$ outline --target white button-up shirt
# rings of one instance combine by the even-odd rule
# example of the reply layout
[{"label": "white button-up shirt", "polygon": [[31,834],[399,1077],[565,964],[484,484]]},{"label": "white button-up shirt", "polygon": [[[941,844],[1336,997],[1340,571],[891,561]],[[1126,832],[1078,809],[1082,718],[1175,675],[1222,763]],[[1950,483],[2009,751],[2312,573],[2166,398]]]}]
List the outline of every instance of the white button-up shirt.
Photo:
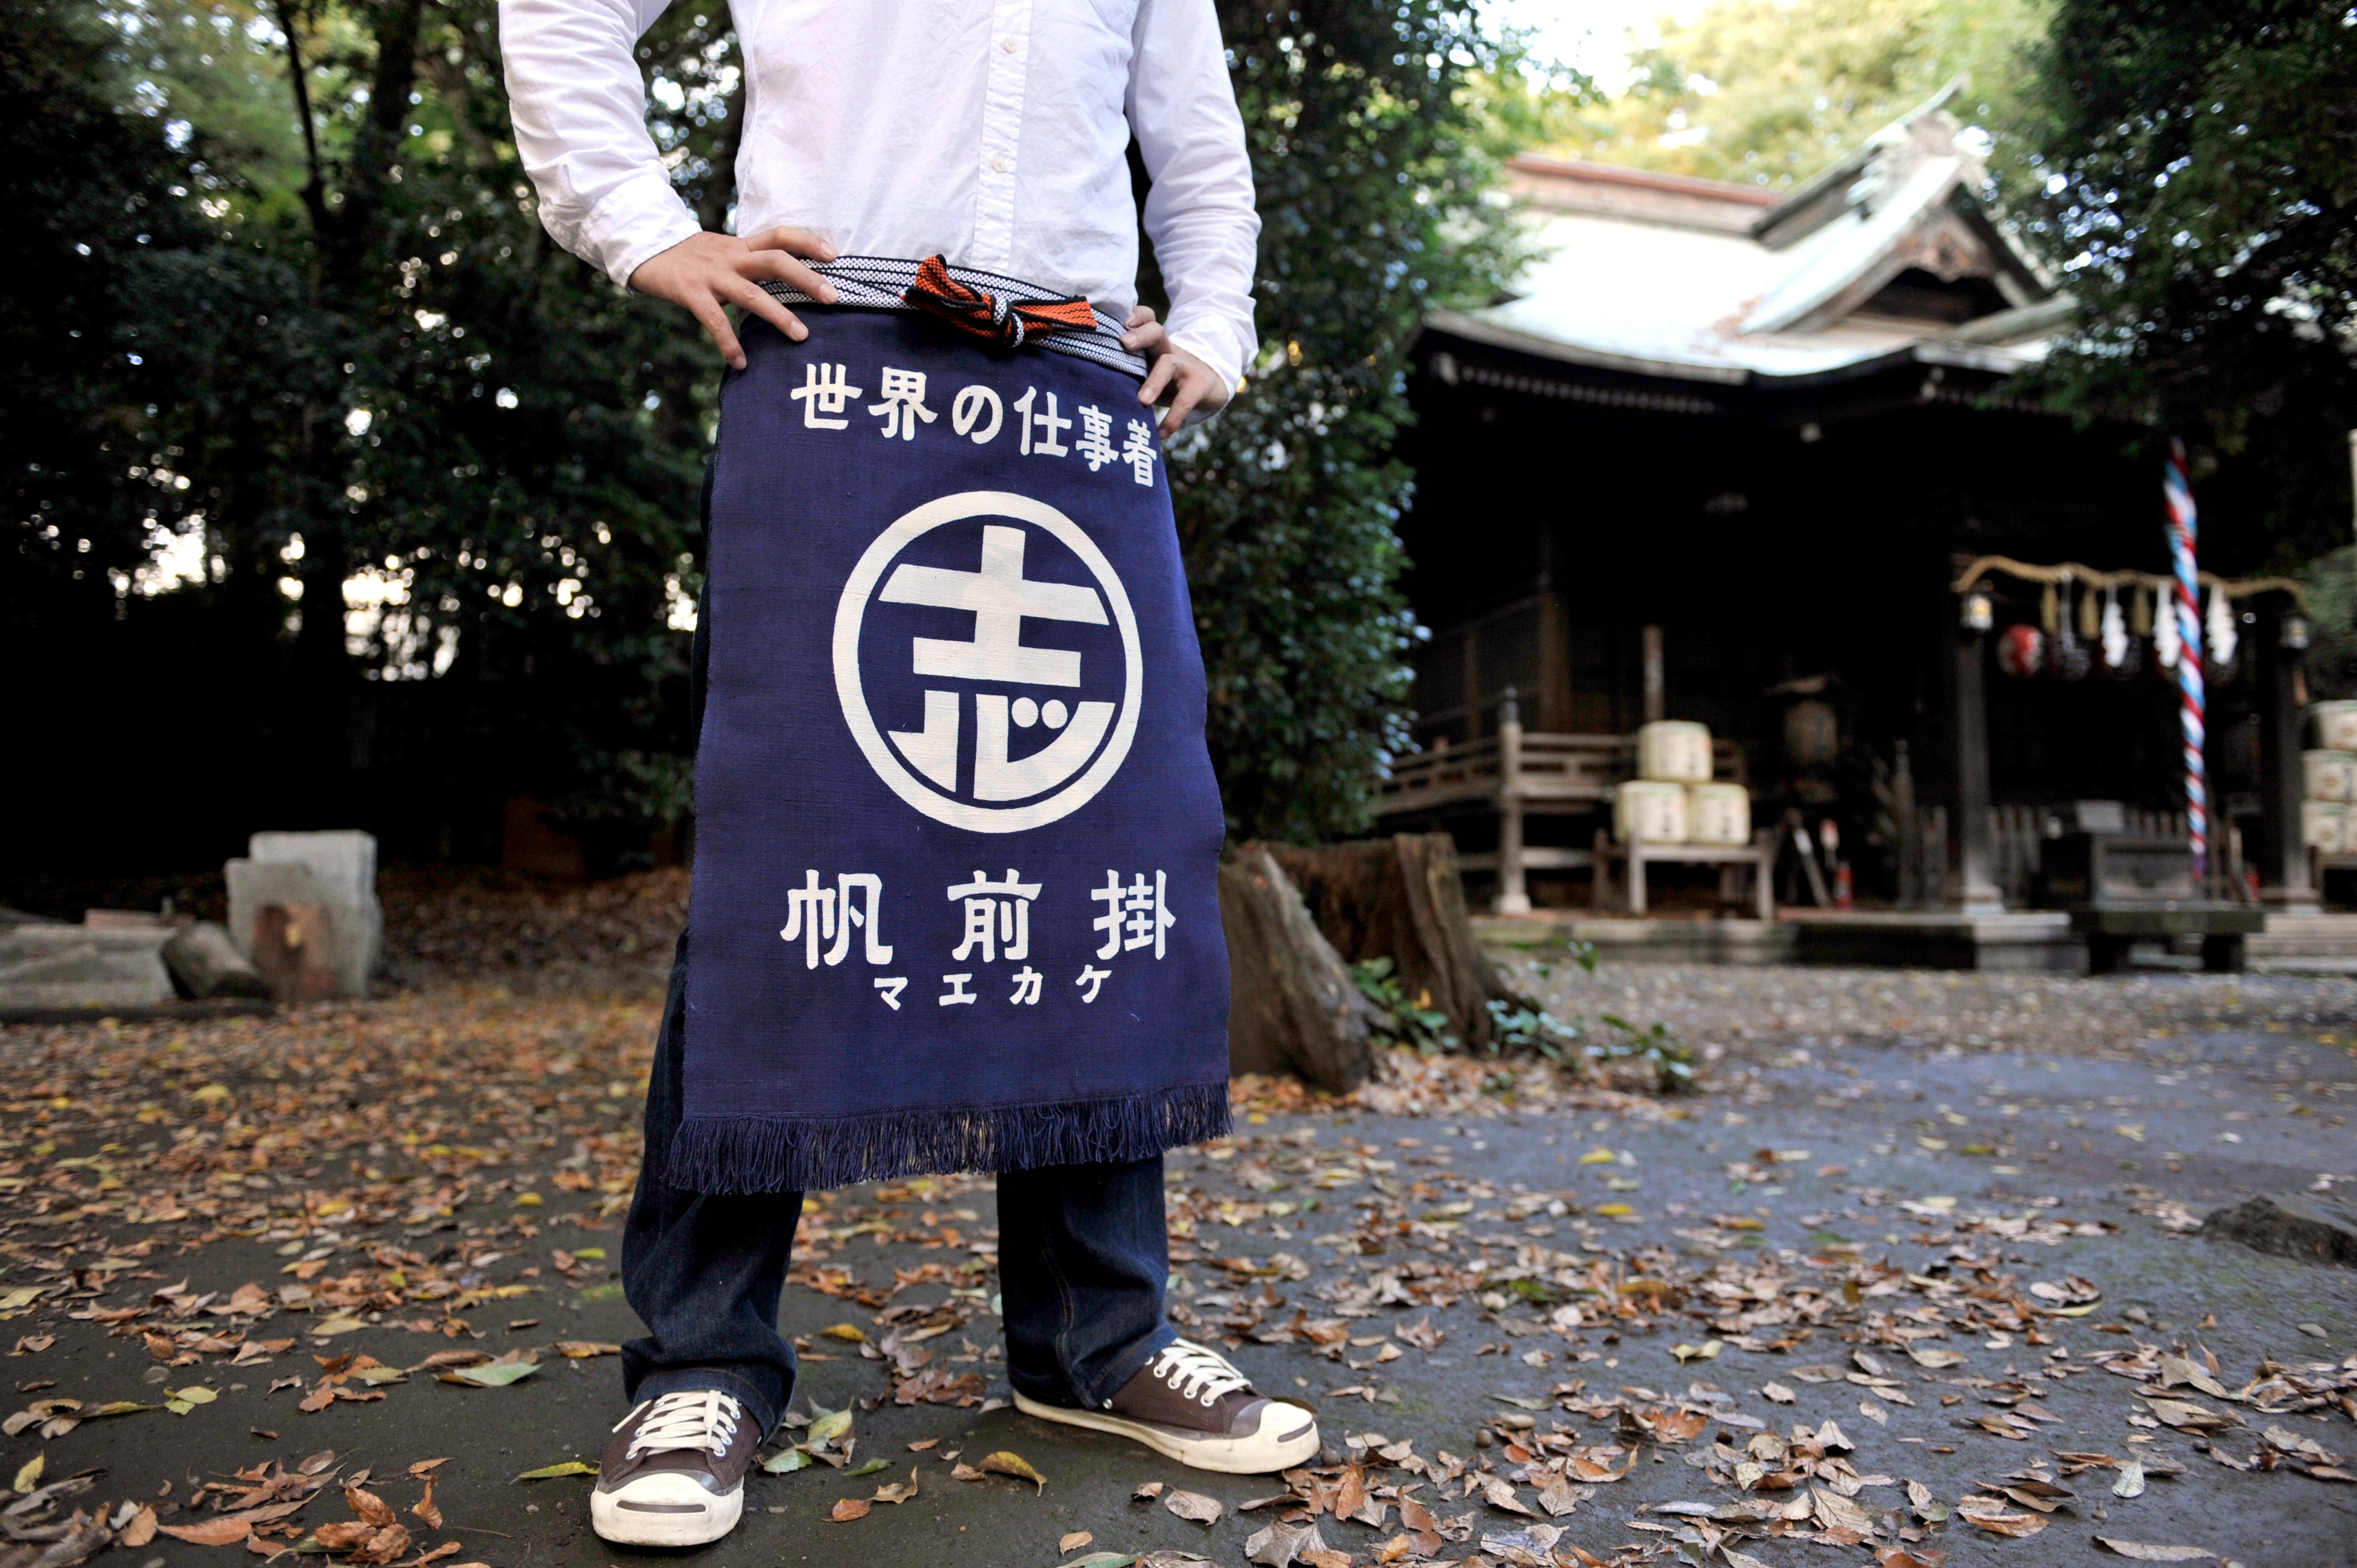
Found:
[{"label": "white button-up shirt", "polygon": [[[1143,213],[1170,297],[1169,335],[1234,384],[1257,347],[1250,291],[1258,227],[1249,161],[1211,0],[733,0],[748,91],[737,171],[739,233],[786,224],[816,232],[843,252],[915,260],[932,254],[1082,296],[1120,317],[1136,302],[1137,221],[1125,152],[1134,131],[1153,184]],[[640,264],[699,231],[645,127],[644,86],[632,48],[669,0],[501,0],[501,42],[519,154],[539,192],[543,222],[560,243],[626,285]]]}]

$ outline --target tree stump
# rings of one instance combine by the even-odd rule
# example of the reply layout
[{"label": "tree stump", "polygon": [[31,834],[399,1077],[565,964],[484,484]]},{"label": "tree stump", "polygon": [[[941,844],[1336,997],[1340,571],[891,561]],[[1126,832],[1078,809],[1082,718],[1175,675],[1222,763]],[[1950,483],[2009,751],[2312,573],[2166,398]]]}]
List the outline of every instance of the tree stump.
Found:
[{"label": "tree stump", "polygon": [[1396,834],[1388,839],[1317,847],[1275,846],[1270,854],[1299,888],[1318,929],[1347,963],[1386,956],[1394,961],[1403,994],[1421,1007],[1447,1015],[1458,1039],[1470,1047],[1489,1045],[1494,1027],[1487,1004],[1494,999],[1526,1006],[1483,955],[1471,931],[1454,843],[1448,833]]},{"label": "tree stump", "polygon": [[1219,898],[1229,952],[1232,992],[1229,1031],[1232,1072],[1292,1072],[1322,1089],[1341,1094],[1358,1087],[1373,1071],[1371,1036],[1382,1014],[1360,991],[1342,960],[1312,920],[1297,889],[1264,844],[1246,844],[1219,869]]},{"label": "tree stump", "polygon": [[331,999],[337,994],[337,977],[334,966],[333,918],[327,905],[317,903],[267,904],[253,916],[253,962],[274,999],[282,1004]]}]

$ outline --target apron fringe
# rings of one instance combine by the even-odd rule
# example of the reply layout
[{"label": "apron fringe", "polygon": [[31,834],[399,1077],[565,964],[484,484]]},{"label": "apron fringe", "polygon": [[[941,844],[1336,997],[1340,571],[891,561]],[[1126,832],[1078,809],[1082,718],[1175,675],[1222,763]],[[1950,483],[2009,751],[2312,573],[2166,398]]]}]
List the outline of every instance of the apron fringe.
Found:
[{"label": "apron fringe", "polygon": [[1227,1135],[1233,1127],[1225,1078],[1213,1083],[1178,1086],[1108,1099],[958,1110],[912,1110],[848,1117],[689,1117],[682,1122],[671,1148],[666,1180],[683,1190],[712,1194],[826,1190],[859,1182],[970,1170],[1006,1171],[1071,1164],[1127,1162]]}]

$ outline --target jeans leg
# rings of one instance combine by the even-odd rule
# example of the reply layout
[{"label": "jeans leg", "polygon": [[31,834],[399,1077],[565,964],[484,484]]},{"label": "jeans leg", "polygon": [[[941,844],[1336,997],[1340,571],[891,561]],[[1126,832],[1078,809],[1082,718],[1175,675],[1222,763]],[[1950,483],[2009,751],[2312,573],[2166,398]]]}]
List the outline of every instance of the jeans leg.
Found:
[{"label": "jeans leg", "polygon": [[776,1327],[783,1278],[801,1211],[802,1194],[705,1195],[673,1188],[664,1177],[671,1144],[683,1115],[682,1080],[688,936],[681,934],[647,1096],[643,1163],[622,1240],[622,1276],[627,1300],[651,1332],[623,1346],[622,1369],[626,1395],[633,1403],[668,1392],[718,1387],[740,1399],[764,1433],[773,1430],[791,1399],[796,1370],[795,1352]]},{"label": "jeans leg", "polygon": [[1178,1336],[1163,1316],[1168,1269],[1161,1156],[1134,1162],[1082,1164],[1001,1173],[997,1178],[1001,1280],[1010,1382],[1026,1396],[1046,1403],[1101,1407],[1143,1366]]}]

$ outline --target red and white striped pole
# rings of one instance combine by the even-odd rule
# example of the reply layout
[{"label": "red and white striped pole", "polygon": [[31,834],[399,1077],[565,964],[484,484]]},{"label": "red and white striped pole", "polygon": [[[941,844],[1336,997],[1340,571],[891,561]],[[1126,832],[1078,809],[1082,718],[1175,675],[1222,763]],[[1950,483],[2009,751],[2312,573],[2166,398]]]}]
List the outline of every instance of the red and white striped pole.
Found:
[{"label": "red and white striped pole", "polygon": [[2179,690],[2188,829],[2196,886],[2206,880],[2208,859],[2208,826],[2205,754],[2205,698],[2197,565],[2198,521],[2181,441],[2173,440],[2163,477],[2171,556],[2175,580],[2175,608],[2181,649],[2177,663]]}]

